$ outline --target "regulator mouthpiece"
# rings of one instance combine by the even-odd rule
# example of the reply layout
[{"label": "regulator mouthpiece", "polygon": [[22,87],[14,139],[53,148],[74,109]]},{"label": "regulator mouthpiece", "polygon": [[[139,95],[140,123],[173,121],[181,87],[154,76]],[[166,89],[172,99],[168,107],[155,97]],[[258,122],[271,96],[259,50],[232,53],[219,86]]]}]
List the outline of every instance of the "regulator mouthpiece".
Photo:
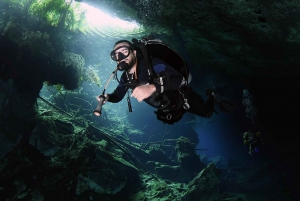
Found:
[{"label": "regulator mouthpiece", "polygon": [[118,70],[121,71],[128,70],[129,69],[129,65],[124,61],[122,62],[120,62],[117,66]]}]

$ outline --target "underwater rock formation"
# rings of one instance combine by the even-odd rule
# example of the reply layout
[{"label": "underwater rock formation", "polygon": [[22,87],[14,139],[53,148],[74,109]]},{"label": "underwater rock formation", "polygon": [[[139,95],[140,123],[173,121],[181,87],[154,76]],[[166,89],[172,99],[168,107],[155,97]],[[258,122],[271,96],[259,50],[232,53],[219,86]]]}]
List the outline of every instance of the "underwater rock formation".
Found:
[{"label": "underwater rock formation", "polygon": [[[107,129],[103,121],[96,126],[79,115],[66,113],[51,105],[35,104],[44,80],[51,85],[64,85],[65,89],[74,89],[79,86],[84,60],[80,55],[60,50],[58,41],[54,47],[49,41],[51,34],[32,31],[11,20],[6,12],[1,12],[0,30],[4,35],[0,35],[0,133],[1,137],[0,186],[0,200],[7,200],[101,200],[188,200],[194,201],[203,200],[233,201],[254,200],[294,200],[284,195],[291,193],[287,181],[297,178],[297,174],[286,178],[288,170],[278,174],[277,169],[293,170],[293,167],[282,167],[272,160],[252,167],[234,166],[233,162],[227,165],[222,159],[213,160],[216,164],[203,165],[189,141],[183,138],[166,139],[156,144],[145,144],[131,142],[118,123],[113,124],[114,129]],[[208,4],[192,1],[155,1],[139,1],[135,4],[128,0],[131,4],[137,11],[139,16],[149,16],[141,19],[164,26],[177,33],[185,43],[195,62],[210,65],[217,68],[225,68],[228,73],[240,73],[240,77],[257,74],[268,75],[272,69],[276,72],[269,76],[287,75],[291,73],[291,68],[300,62],[292,51],[298,52],[297,27],[294,20],[288,21],[290,13],[293,20],[297,15],[297,5],[293,6],[291,1],[273,3],[270,10],[256,10],[255,1],[249,2],[240,1],[238,5],[234,5],[232,1],[212,1]],[[276,24],[266,25],[266,21],[272,20],[272,12],[278,14],[278,18],[287,19],[290,32],[282,33],[276,29]],[[284,97],[297,96],[299,86],[296,81],[287,88],[293,91],[284,93]],[[169,140],[178,144],[171,155],[166,153],[163,144]],[[156,4],[161,2],[164,12],[159,15],[160,9],[156,9],[154,13],[150,12],[151,3]],[[292,153],[282,152],[283,157],[297,161],[297,150]],[[262,95],[271,90],[263,82],[258,84]],[[288,68],[284,71],[273,67],[273,59]],[[261,104],[259,112],[270,111],[277,107],[266,110]],[[278,100],[278,90],[276,89],[272,99]],[[285,35],[292,39],[284,43]],[[257,8],[263,8],[263,4],[258,2]],[[292,147],[285,144],[280,149]],[[100,83],[97,77],[93,77],[96,83]],[[268,192],[261,198],[260,192]],[[283,123],[279,120],[272,124]],[[251,40],[247,41],[249,32]],[[222,173],[216,167],[222,168]],[[263,33],[260,37],[256,33]],[[256,94],[256,101],[260,95]],[[291,114],[286,113],[285,117]]]},{"label": "underwater rock formation", "polygon": [[[0,198],[12,199],[15,197],[20,200],[25,199],[65,200],[72,198],[80,200],[90,199],[101,200],[109,199],[118,200],[125,197],[130,200],[137,200],[142,197],[146,200],[186,200],[190,197],[202,195],[208,197],[213,196],[196,187],[210,180],[212,184],[206,185],[206,189],[215,189],[219,175],[218,170],[211,164],[201,172],[198,166],[199,174],[189,183],[178,183],[178,175],[174,174],[167,177],[161,171],[164,167],[167,172],[176,163],[166,160],[164,165],[155,162],[155,168],[151,169],[148,161],[156,161],[150,150],[140,149],[139,146],[122,141],[122,137],[103,128],[97,128],[87,122],[79,122],[79,118],[72,118],[63,113],[41,109],[30,129],[32,133],[28,137],[28,141],[22,141],[12,149],[8,151],[1,160],[0,173]],[[195,172],[177,165],[178,172],[182,178],[195,174]],[[191,150],[185,153],[185,157],[195,152]]]},{"label": "underwater rock formation", "polygon": [[217,198],[221,195],[218,194],[218,186],[220,182],[220,178],[221,172],[216,167],[213,163],[211,163],[205,168],[191,181],[190,182],[187,187],[188,191],[185,195],[183,199],[184,200],[213,200],[215,196],[216,199]]},{"label": "underwater rock formation", "polygon": [[[288,1],[284,1],[278,0],[266,3],[258,0],[249,1],[237,1],[233,0],[219,1],[196,1],[192,0],[182,1],[163,0],[159,1],[135,1],[131,0],[113,1],[104,0],[106,1],[90,0],[94,5],[116,11],[120,17],[125,18],[133,19],[142,24],[150,30],[157,33],[160,28],[171,37],[167,38],[174,47],[178,40],[182,41],[190,55],[191,60],[197,64],[211,67],[232,75],[238,75],[241,77],[254,76],[258,74],[267,76],[278,77],[285,75],[292,76],[294,71],[299,75],[294,69],[300,62],[299,58],[296,53],[300,50],[299,45],[300,39],[298,34],[299,30],[298,20],[299,18],[299,4],[292,0]],[[278,66],[284,66],[287,70],[282,72]]]},{"label": "underwater rock formation", "polygon": [[187,175],[185,176],[187,180],[189,180],[193,178],[200,170],[204,168],[204,164],[200,161],[199,155],[196,154],[193,145],[192,146],[188,139],[182,136],[179,138],[178,139],[176,144],[177,160],[178,162],[183,169],[183,171],[190,172],[191,174],[192,175]]},{"label": "underwater rock formation", "polygon": [[81,82],[82,73],[85,62],[82,56],[68,52],[61,52],[54,49],[49,40],[51,36],[47,33],[42,33],[38,31],[32,31],[14,21],[13,18],[9,12],[2,12],[0,16],[0,44],[0,74],[1,84],[0,90],[1,94],[0,101],[1,106],[0,110],[1,116],[1,126],[0,130],[9,135],[16,140],[13,136],[19,131],[20,127],[17,126],[12,128],[8,125],[18,125],[20,121],[24,122],[32,120],[37,113],[36,99],[37,99],[45,81],[49,85],[58,85],[62,86],[67,90],[72,90],[78,88]]},{"label": "underwater rock formation", "polygon": [[63,52],[58,54],[49,42],[49,34],[38,32],[40,31],[35,32],[28,30],[17,23],[8,20],[7,24],[3,23],[3,29],[0,30],[2,34],[0,38],[1,44],[1,60],[2,70],[1,77],[2,79],[15,78],[22,78],[29,81],[36,77],[38,75],[39,80],[36,80],[36,85],[39,86],[46,81],[50,84],[54,85],[59,84],[63,85],[65,89],[70,90],[78,88],[80,84],[80,80],[85,62],[83,57],[69,52]]}]

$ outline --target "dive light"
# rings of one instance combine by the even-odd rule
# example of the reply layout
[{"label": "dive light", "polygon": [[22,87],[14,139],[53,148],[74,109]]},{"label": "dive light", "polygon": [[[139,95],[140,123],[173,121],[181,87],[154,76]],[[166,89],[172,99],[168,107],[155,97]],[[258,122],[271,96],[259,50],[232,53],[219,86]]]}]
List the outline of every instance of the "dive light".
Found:
[{"label": "dive light", "polygon": [[106,84],[102,93],[103,94],[99,96],[99,100],[100,99],[93,113],[95,114],[93,115],[99,116],[101,115],[101,111],[103,103],[106,99],[106,97],[104,95],[107,87],[112,78],[116,73],[118,69],[117,67],[112,73],[107,82],[106,83]]},{"label": "dive light", "polygon": [[105,100],[105,96],[104,95],[100,95],[99,98],[100,99],[93,113],[95,114],[93,115],[100,116],[101,115],[101,111],[103,103]]}]

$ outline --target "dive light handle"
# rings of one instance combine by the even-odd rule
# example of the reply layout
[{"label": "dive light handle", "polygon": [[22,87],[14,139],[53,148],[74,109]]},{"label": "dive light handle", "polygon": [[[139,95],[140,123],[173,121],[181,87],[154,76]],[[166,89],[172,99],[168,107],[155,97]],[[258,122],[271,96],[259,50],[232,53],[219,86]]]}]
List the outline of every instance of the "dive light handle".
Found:
[{"label": "dive light handle", "polygon": [[98,104],[95,109],[93,113],[95,114],[93,115],[100,116],[101,115],[101,111],[104,100],[105,102],[106,97],[104,95],[100,95],[99,97],[99,101]]}]

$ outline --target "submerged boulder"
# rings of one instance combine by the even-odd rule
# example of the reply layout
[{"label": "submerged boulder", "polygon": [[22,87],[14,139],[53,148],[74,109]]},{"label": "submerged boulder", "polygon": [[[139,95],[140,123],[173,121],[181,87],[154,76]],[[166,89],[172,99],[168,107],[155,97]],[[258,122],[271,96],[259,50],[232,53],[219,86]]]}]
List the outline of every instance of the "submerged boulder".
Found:
[{"label": "submerged boulder", "polygon": [[178,138],[176,147],[177,155],[177,160],[184,171],[190,172],[190,174],[186,179],[188,180],[194,177],[199,171],[205,167],[205,166],[201,161],[199,157],[199,155],[197,155],[193,146],[192,146],[190,141],[186,138],[182,136],[179,138]]},{"label": "submerged boulder", "polygon": [[219,196],[218,190],[218,186],[220,182],[221,171],[220,170],[216,168],[215,164],[211,163],[205,168],[188,184],[187,188],[188,190],[183,198],[183,200],[187,201],[192,200],[214,200],[212,199],[215,195],[215,197]]}]

